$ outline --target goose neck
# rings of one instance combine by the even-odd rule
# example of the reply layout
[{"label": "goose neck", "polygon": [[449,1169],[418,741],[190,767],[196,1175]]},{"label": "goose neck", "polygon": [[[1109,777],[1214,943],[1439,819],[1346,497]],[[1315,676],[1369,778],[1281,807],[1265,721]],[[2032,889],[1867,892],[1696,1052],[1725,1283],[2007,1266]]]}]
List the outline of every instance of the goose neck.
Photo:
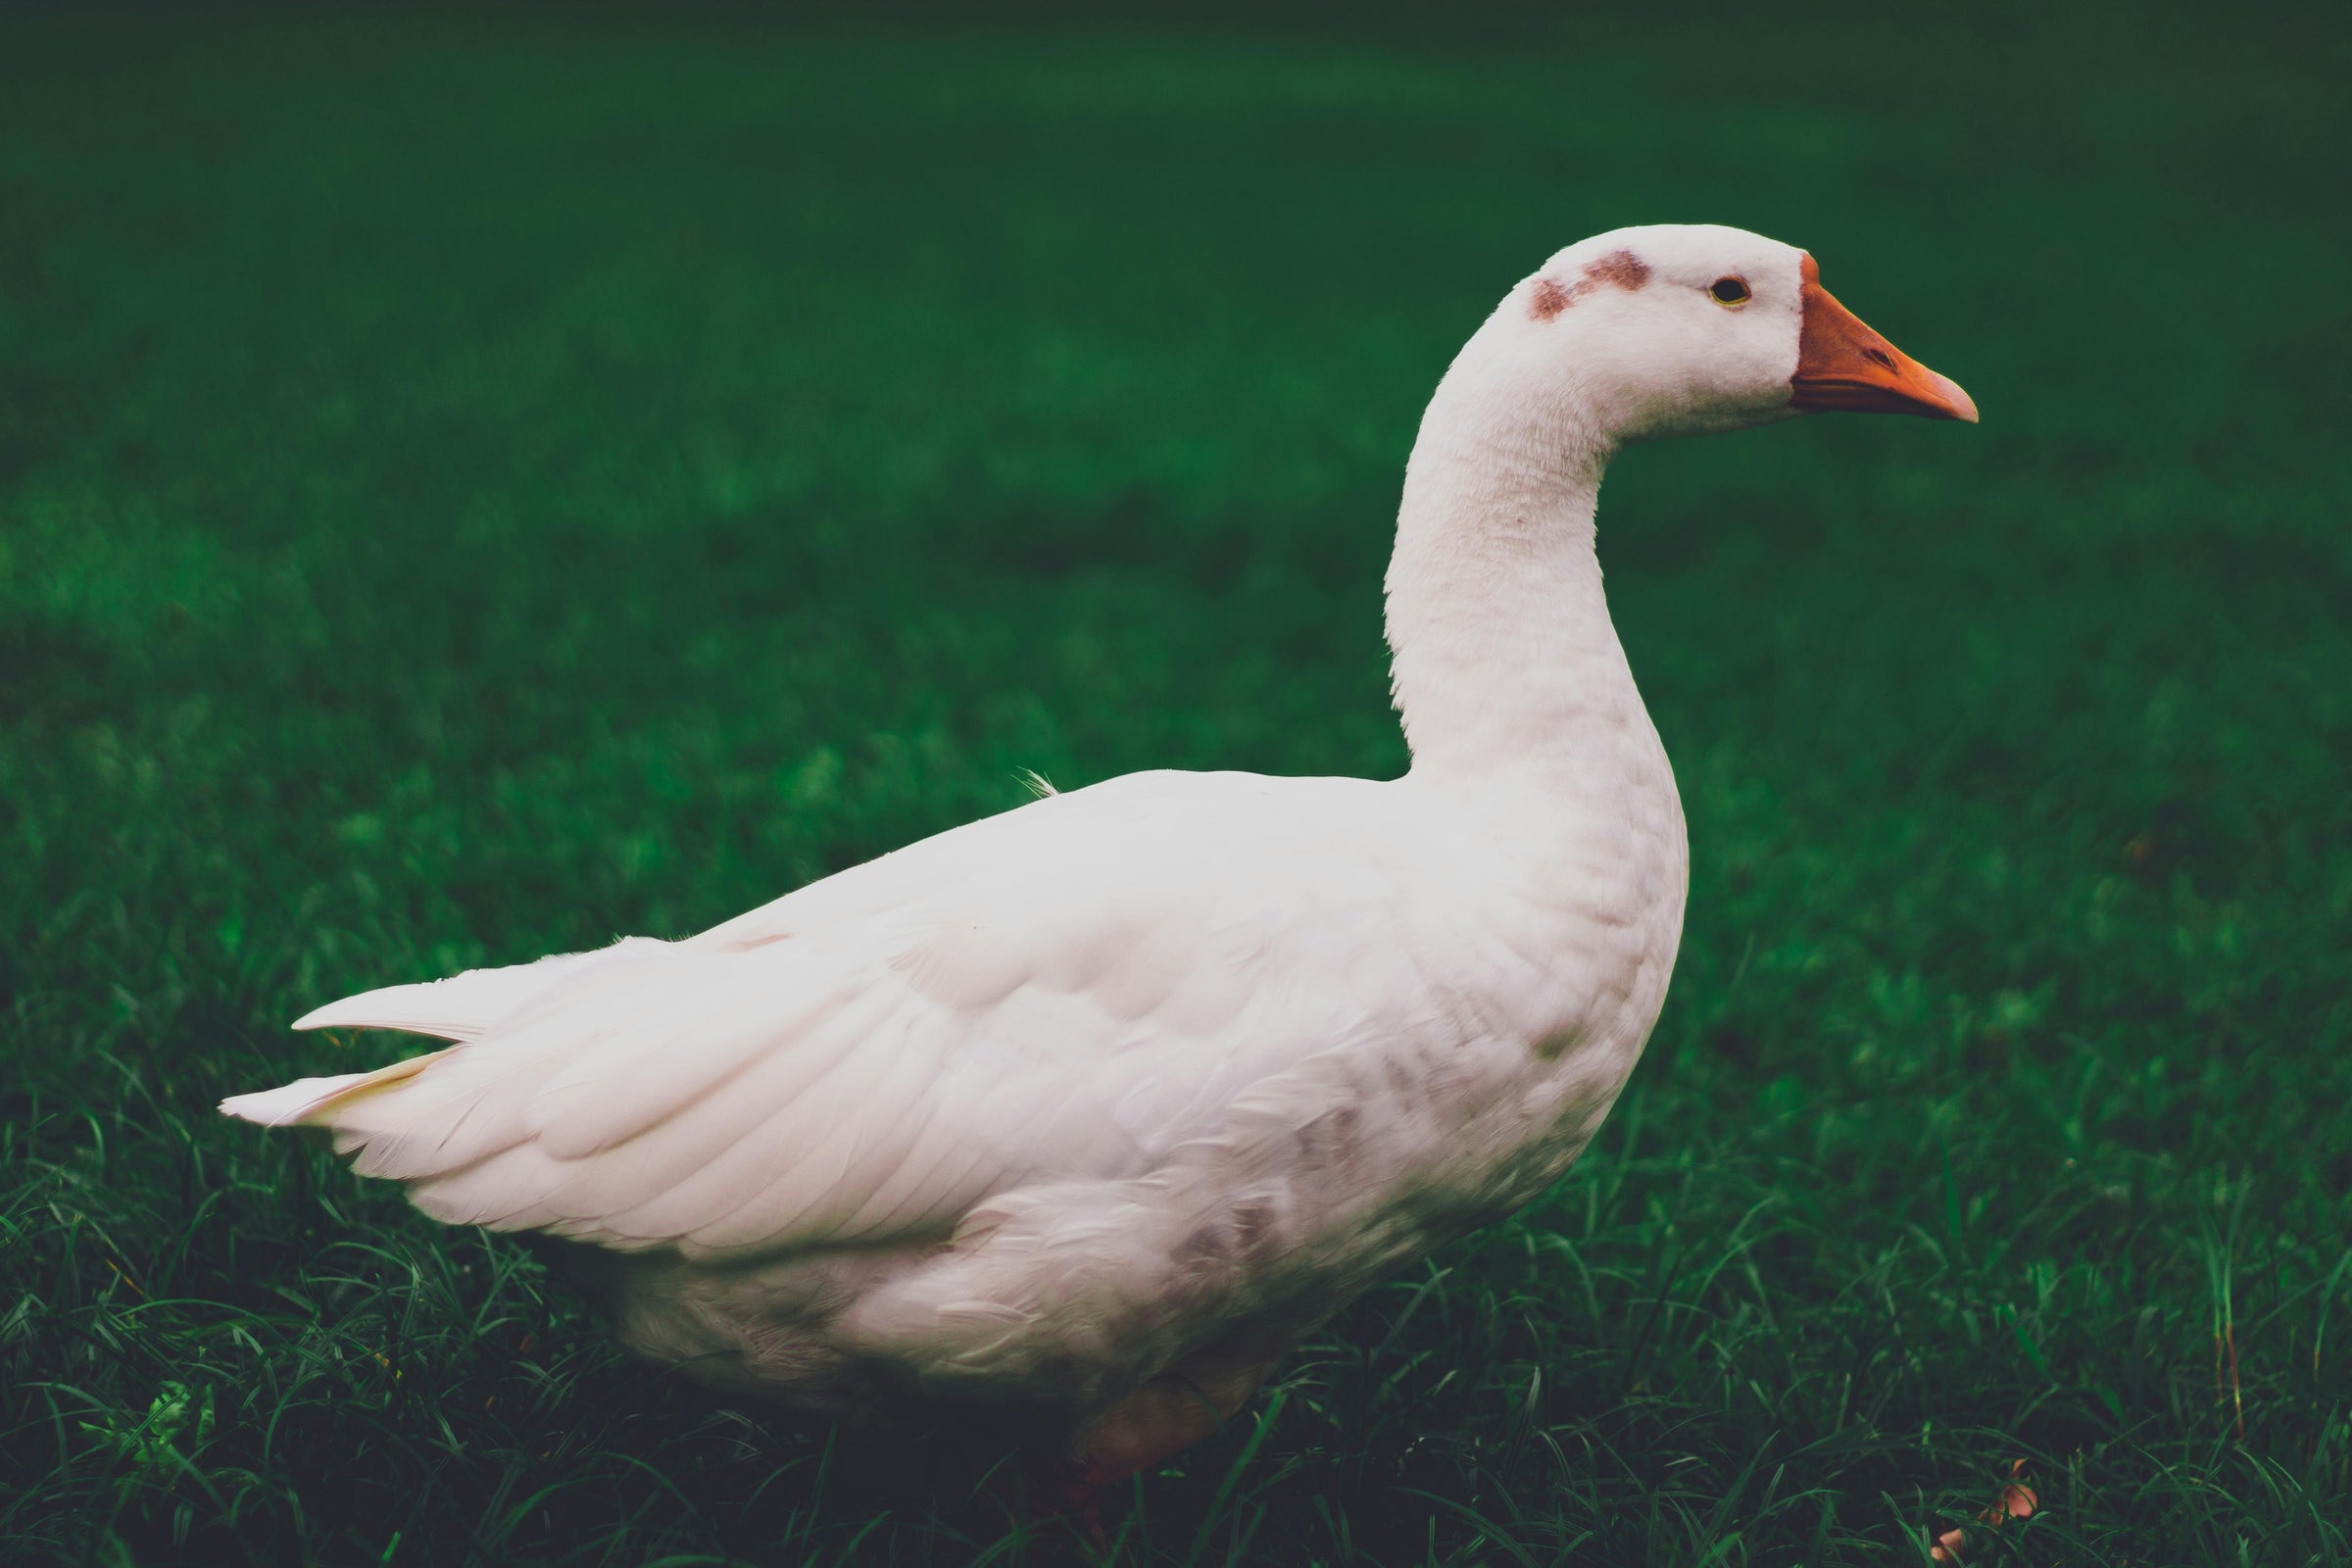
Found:
[{"label": "goose neck", "polygon": [[1594,546],[1596,498],[1610,446],[1568,410],[1544,416],[1498,408],[1445,386],[1426,418],[1408,467],[1396,547],[1387,580],[1387,614],[1395,695],[1418,780],[1468,787],[1533,783],[1543,790],[1607,788],[1662,757],[1609,616]]}]

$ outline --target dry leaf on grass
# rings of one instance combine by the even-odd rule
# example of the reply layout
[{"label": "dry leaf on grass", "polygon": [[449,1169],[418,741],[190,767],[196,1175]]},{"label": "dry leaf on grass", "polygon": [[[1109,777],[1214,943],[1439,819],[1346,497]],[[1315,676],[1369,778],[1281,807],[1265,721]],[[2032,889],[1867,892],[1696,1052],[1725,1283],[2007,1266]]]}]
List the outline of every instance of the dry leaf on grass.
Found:
[{"label": "dry leaf on grass", "polygon": [[[2022,1483],[2026,1462],[2022,1457],[2011,1464],[2010,1477],[1994,1503],[1981,1512],[1979,1518],[1989,1527],[1998,1528],[2009,1520],[2030,1517],[2039,1506],[2035,1491]],[[1967,1531],[1954,1527],[1935,1537],[1931,1545],[1931,1559],[1937,1564],[1956,1564],[1963,1561],[1967,1544]]]}]

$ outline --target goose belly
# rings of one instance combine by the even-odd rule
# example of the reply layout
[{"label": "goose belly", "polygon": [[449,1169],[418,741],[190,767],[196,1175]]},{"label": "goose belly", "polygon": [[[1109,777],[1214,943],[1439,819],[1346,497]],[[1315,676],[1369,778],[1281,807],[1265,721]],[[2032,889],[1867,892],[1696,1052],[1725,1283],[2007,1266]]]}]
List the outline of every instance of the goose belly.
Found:
[{"label": "goose belly", "polygon": [[728,1396],[773,1401],[860,1427],[887,1427],[936,1419],[944,1409],[1044,1409],[1079,1419],[1114,1404],[1152,1378],[1236,1344],[1264,1360],[1297,1344],[1382,1277],[1534,1199],[1568,1167],[1600,1124],[1655,1017],[1664,978],[1639,974],[1570,1021],[1522,1019],[1467,1037],[1449,1029],[1394,1052],[1330,1052],[1244,1096],[1220,1136],[1182,1146],[1154,1170],[1134,1179],[1049,1184],[1004,1194],[968,1215],[953,1237],[919,1245],[809,1250],[742,1264],[581,1250],[574,1273],[610,1310],[621,1341],[634,1350]]}]

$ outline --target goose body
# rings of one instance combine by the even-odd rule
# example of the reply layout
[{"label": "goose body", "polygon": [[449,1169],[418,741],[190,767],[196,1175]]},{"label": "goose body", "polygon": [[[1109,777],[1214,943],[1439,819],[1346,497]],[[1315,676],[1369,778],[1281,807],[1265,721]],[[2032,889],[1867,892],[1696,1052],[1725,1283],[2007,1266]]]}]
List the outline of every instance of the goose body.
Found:
[{"label": "goose body", "polygon": [[1762,422],[1814,405],[1975,416],[1963,393],[1894,353],[1823,294],[1802,252],[1731,228],[1624,229],[1563,250],[1502,301],[1440,385],[1409,465],[1388,592],[1396,688],[1414,765],[1396,781],[1151,771],[1038,800],[810,885],[704,933],[362,994],[317,1010],[296,1026],[404,1029],[454,1043],[373,1073],[303,1081],[223,1103],[234,1116],[326,1129],[360,1174],[394,1179],[435,1219],[565,1238],[629,1346],[716,1388],[875,1426],[948,1409],[1009,1415],[1084,1488],[1158,1463],[1237,1408],[1281,1353],[1385,1273],[1536,1197],[1586,1147],[1632,1069],[1663,1002],[1684,917],[1688,850],[1672,773],[1606,613],[1592,531],[1602,466],[1626,440]]}]

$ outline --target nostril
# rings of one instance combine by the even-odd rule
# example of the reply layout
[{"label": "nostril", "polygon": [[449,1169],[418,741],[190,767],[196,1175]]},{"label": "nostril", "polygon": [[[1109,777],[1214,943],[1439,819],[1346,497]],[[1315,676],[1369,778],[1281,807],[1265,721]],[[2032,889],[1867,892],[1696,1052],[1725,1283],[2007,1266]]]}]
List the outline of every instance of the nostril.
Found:
[{"label": "nostril", "polygon": [[1888,353],[1882,348],[1873,347],[1863,350],[1866,357],[1883,368],[1890,370],[1895,368],[1894,361]]}]

